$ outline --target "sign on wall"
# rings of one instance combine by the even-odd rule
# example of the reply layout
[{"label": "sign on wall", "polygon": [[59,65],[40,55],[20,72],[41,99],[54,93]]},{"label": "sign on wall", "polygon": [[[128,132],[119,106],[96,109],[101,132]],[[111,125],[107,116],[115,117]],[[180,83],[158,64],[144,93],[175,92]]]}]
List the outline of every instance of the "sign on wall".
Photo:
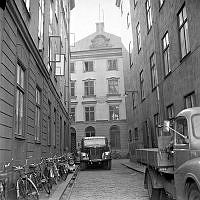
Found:
[{"label": "sign on wall", "polygon": [[55,75],[58,76],[64,76],[65,74],[65,54],[57,54],[56,56],[56,60],[58,60],[59,58],[57,57],[61,57],[60,58],[60,62],[56,62],[56,66]]},{"label": "sign on wall", "polygon": [[61,62],[61,37],[59,36],[49,36],[49,62]]}]

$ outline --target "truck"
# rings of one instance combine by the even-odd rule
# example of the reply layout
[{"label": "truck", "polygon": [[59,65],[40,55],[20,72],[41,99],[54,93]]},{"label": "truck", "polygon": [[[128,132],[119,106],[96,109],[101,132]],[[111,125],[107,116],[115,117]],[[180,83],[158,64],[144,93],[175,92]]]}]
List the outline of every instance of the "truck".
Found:
[{"label": "truck", "polygon": [[94,136],[90,137],[83,137],[81,141],[81,148],[80,165],[80,169],[82,170],[86,169],[89,165],[102,165],[105,169],[110,170],[111,168],[111,152],[107,138],[103,136]]},{"label": "truck", "polygon": [[200,200],[200,107],[192,107],[194,108],[183,109],[176,117],[173,124],[168,121],[164,121],[162,127],[162,133],[158,138],[158,148],[152,148],[136,149],[136,158],[138,162],[143,164],[147,167],[145,168],[144,185],[147,190],[150,200],[163,200],[169,197],[178,200]]}]

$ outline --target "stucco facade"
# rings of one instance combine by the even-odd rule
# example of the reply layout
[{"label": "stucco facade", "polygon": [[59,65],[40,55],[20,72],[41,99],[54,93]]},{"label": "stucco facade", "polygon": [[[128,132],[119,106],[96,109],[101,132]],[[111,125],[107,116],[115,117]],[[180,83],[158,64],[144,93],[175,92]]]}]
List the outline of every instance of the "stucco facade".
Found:
[{"label": "stucco facade", "polygon": [[[96,136],[107,136],[110,142],[110,132],[113,126],[119,130],[118,144],[117,145],[115,140],[111,145],[112,149],[124,156],[127,154],[127,124],[126,120],[125,97],[123,67],[123,58],[122,54],[123,48],[120,38],[114,35],[104,32],[104,23],[96,23],[97,28],[96,32],[81,40],[76,43],[74,48],[71,51],[71,62],[74,63],[74,71],[71,75],[71,81],[74,82],[75,89],[73,91],[74,95],[71,96],[71,107],[74,111],[75,123],[71,126],[76,133],[77,143],[80,143],[81,138],[86,135],[87,127],[93,127]],[[88,107],[94,107],[94,117],[88,121],[86,111]],[[116,69],[108,70],[108,60],[114,60]],[[92,94],[87,94],[86,85],[88,81],[91,81],[92,87]],[[109,91],[109,80],[113,80],[117,84],[113,86],[116,91]],[[85,70],[85,62],[89,61],[92,61],[92,70]],[[114,106],[116,113],[114,114],[111,110]],[[112,118],[112,114],[117,116]]]}]

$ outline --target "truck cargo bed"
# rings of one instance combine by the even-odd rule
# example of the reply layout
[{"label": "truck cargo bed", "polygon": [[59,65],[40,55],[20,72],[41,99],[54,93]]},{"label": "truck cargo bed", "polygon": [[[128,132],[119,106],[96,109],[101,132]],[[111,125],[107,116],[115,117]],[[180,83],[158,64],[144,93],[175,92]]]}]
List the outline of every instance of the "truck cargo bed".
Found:
[{"label": "truck cargo bed", "polygon": [[147,165],[149,165],[157,168],[162,167],[172,167],[173,165],[173,161],[172,157],[169,156],[168,153],[161,151],[158,150],[158,148],[149,148],[147,149],[136,149],[136,154],[137,162]]}]

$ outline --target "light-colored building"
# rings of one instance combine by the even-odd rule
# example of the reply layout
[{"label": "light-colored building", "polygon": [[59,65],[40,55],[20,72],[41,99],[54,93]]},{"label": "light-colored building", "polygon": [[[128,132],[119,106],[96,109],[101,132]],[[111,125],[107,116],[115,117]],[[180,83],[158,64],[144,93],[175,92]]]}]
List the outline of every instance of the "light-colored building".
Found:
[{"label": "light-colored building", "polygon": [[[0,16],[0,165],[9,162],[13,159],[12,165],[24,165],[26,158],[30,158],[27,162],[38,162],[41,158],[63,153],[70,149],[70,138],[69,129],[70,125],[69,106],[69,97],[67,89],[69,84],[69,67],[62,68],[63,64],[69,63],[69,43],[68,39],[70,10],[74,7],[74,0],[67,1],[61,0],[48,1],[48,0],[5,0],[1,1]],[[12,174],[9,178],[9,186],[13,186],[12,182],[16,176]],[[16,199],[16,197],[10,198],[8,199]]]},{"label": "light-colored building", "polygon": [[96,24],[96,32],[75,43],[75,47],[71,51],[71,114],[74,121],[71,128],[72,133],[76,134],[77,142],[80,143],[81,138],[84,136],[105,136],[109,139],[113,153],[120,154],[124,156],[128,153],[127,124],[126,120],[125,97],[123,67],[123,46],[119,37],[104,31],[104,22],[100,22]]}]

